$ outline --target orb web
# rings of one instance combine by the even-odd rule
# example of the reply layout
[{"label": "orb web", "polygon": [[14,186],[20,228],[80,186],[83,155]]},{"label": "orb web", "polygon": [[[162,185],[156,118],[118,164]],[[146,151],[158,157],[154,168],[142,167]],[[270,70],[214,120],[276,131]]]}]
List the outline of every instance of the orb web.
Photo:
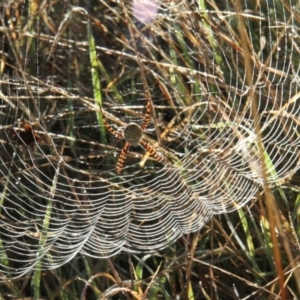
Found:
[{"label": "orb web", "polygon": [[[129,123],[142,125],[144,119],[146,102],[145,88],[125,18],[124,7],[115,3],[111,8],[107,3],[99,1],[103,15],[100,16],[89,7],[64,8],[64,14],[56,14],[59,8],[56,3],[38,20],[38,10],[29,10],[22,1],[13,7],[6,1],[2,6],[0,50],[1,50],[0,105],[1,120],[0,129],[1,153],[0,159],[1,191],[0,205],[1,219],[0,241],[2,278],[22,275],[35,268],[55,268],[69,261],[79,253],[98,258],[105,258],[121,252],[153,251],[163,249],[183,235],[199,230],[214,215],[234,211],[254,199],[264,183],[249,90],[254,90],[258,105],[258,119],[267,168],[267,181],[270,186],[279,185],[292,177],[299,168],[299,67],[297,63],[299,48],[298,8],[290,1],[288,6],[280,7],[273,1],[261,1],[259,6],[243,0],[242,15],[251,47],[252,86],[247,85],[243,50],[238,33],[238,21],[236,9],[227,1],[212,6],[208,1],[205,8],[200,8],[197,1],[159,2],[155,20],[146,24],[134,19],[131,9],[127,12],[132,18],[139,34],[135,36],[140,59],[143,65],[153,108],[151,122],[142,137],[165,157],[163,162],[158,162],[139,147],[130,147],[121,175],[116,173],[115,166],[123,144],[106,131],[101,120],[101,111],[116,131],[122,132]],[[95,98],[90,59],[89,26],[91,26],[96,43],[98,65],[101,70],[101,110]],[[120,24],[114,22],[119,16]],[[20,15],[28,18],[16,18]]]}]

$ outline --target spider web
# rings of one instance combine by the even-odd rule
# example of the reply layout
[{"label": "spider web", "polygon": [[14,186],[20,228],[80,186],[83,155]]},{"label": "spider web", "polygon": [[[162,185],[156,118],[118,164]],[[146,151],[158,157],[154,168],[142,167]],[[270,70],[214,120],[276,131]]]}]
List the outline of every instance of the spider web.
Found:
[{"label": "spider web", "polygon": [[[122,251],[129,252],[153,251],[162,249],[183,235],[199,230],[212,216],[236,210],[255,198],[266,180],[271,187],[283,184],[292,177],[299,168],[299,48],[299,7],[294,2],[260,1],[260,5],[242,0],[240,10],[227,1],[205,2],[201,8],[198,1],[160,2],[135,1],[126,5],[97,1],[96,5],[73,7],[72,2],[54,3],[41,8],[33,0],[30,5],[20,1],[4,1],[2,6],[0,50],[1,58],[0,97],[1,120],[0,129],[1,151],[0,161],[1,187],[1,226],[0,241],[2,278],[19,276],[35,268],[55,268],[67,262],[79,253],[99,258],[109,257]],[[125,125],[131,122],[142,124],[145,117],[146,90],[150,92],[153,108],[151,122],[143,138],[165,157],[163,162],[157,162],[141,147],[131,147],[120,175],[115,170],[117,160],[124,143],[105,131],[102,120],[101,107],[106,119],[114,129],[121,132]],[[258,143],[258,131],[263,145],[267,178],[263,174]],[[128,25],[132,21],[138,32],[134,35],[136,50]],[[91,41],[95,41],[97,60],[91,60],[93,50]],[[246,55],[243,38],[248,42],[250,55]],[[258,105],[257,115],[253,114],[253,101]],[[244,22],[245,32],[240,35],[240,22]],[[100,75],[97,91],[95,69]],[[251,63],[251,70],[246,68],[247,58]],[[23,123],[31,124],[27,132]],[[143,70],[139,69],[138,58],[143,66]],[[251,86],[247,80],[250,70]],[[260,126],[256,128],[255,115]],[[142,79],[145,74],[147,87]]]}]

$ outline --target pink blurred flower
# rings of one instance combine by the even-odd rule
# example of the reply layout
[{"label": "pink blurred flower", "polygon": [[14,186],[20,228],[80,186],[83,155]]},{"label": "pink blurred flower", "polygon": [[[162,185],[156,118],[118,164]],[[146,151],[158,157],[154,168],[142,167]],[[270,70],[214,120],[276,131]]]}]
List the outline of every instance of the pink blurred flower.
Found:
[{"label": "pink blurred flower", "polygon": [[147,23],[152,22],[155,18],[157,14],[158,8],[157,1],[155,0],[133,0],[133,16],[141,22],[143,23]]}]

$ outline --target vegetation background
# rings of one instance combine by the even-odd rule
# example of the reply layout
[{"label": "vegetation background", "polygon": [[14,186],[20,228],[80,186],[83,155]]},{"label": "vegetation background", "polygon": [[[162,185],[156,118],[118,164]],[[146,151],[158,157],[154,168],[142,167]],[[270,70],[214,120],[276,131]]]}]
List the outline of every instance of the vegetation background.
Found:
[{"label": "vegetation background", "polygon": [[[8,150],[8,140],[14,140],[8,129],[17,121],[29,116],[24,113],[28,109],[37,109],[51,125],[51,134],[28,130],[26,148],[33,147],[48,134],[54,141],[57,149],[70,142],[64,156],[86,157],[86,165],[99,167],[102,158],[88,154],[81,144],[74,128],[80,128],[94,150],[112,151],[111,138],[105,130],[101,113],[90,119],[91,113],[72,118],[69,113],[87,108],[82,98],[94,99],[94,107],[103,107],[111,122],[117,125],[143,117],[141,110],[135,115],[130,110],[136,96],[147,97],[145,88],[149,89],[157,115],[157,123],[169,122],[176,113],[174,106],[191,106],[208,94],[222,94],[231,113],[236,113],[246,106],[247,98],[242,95],[241,85],[255,80],[259,71],[253,60],[258,61],[262,52],[277,63],[267,65],[273,76],[261,77],[261,85],[280,90],[288,105],[295,103],[290,112],[298,137],[292,156],[299,158],[299,100],[292,97],[297,94],[299,82],[294,85],[293,81],[299,75],[299,3],[290,1],[176,1],[146,2],[149,11],[137,1],[65,0],[42,1],[4,0],[0,5],[0,13],[1,135],[2,147]],[[245,199],[246,205],[232,213],[213,216],[198,232],[185,235],[161,251],[135,254],[123,252],[108,258],[99,259],[80,254],[58,267],[41,271],[32,269],[20,277],[6,280],[3,274],[0,286],[0,299],[234,299],[300,299],[299,253],[300,219],[299,159],[282,181],[272,185],[262,184],[254,197]],[[262,91],[252,108],[254,117],[275,104]],[[19,268],[1,247],[1,267]],[[5,189],[6,176],[2,166],[11,164],[1,151],[2,193]],[[167,151],[170,156],[179,151],[181,140],[175,137]],[[277,157],[282,170],[287,170],[290,163],[288,156],[284,161]],[[76,145],[59,133],[63,126]],[[11,109],[16,103],[16,97],[24,99],[15,111]],[[249,48],[249,40],[257,55],[254,59]],[[43,106],[36,100],[44,97],[48,102]],[[234,99],[236,94],[240,94],[241,108]],[[16,143],[14,147],[25,153],[24,146]],[[7,219],[7,211],[1,210],[1,220]],[[223,78],[228,86],[216,81],[216,77]],[[213,119],[213,110],[206,115],[208,121]],[[282,51],[272,53],[271,49],[280,47]],[[114,163],[107,159],[106,166],[112,167]],[[250,186],[243,185],[245,196]],[[253,73],[249,75],[250,65],[254,65]],[[132,35],[137,39],[136,47],[132,41]],[[117,110],[116,105],[126,105]],[[144,73],[147,84],[142,80]],[[95,128],[88,127],[91,122]]]}]

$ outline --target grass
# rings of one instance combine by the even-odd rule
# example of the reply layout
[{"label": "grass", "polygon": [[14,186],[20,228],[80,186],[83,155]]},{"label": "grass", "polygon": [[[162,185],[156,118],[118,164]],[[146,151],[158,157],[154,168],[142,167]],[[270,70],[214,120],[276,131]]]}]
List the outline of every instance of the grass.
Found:
[{"label": "grass", "polygon": [[[20,298],[49,299],[298,299],[300,295],[299,266],[299,136],[300,132],[298,78],[299,43],[295,31],[299,21],[291,6],[279,3],[261,2],[260,6],[241,0],[232,2],[184,1],[177,4],[161,1],[156,19],[147,25],[135,20],[129,4],[101,1],[59,3],[54,1],[44,8],[36,1],[1,7],[0,42],[1,57],[0,98],[1,181],[0,272],[0,299]],[[161,151],[166,159],[164,164],[159,164],[142,149],[131,147],[121,175],[116,176],[115,163],[123,145],[106,132],[102,114],[117,131],[130,122],[143,123],[145,99],[151,99],[152,113],[151,124],[145,136],[148,142]],[[23,145],[10,132],[23,120],[29,121],[42,140],[31,145]],[[136,251],[151,245],[152,251]]]}]

